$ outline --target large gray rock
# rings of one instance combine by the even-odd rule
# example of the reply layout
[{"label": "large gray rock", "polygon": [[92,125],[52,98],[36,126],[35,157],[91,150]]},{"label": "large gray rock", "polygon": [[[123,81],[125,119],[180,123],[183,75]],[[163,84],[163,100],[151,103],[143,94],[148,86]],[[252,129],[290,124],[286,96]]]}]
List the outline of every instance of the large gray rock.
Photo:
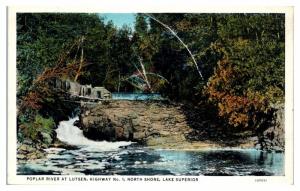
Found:
[{"label": "large gray rock", "polygon": [[149,143],[149,141],[153,142],[153,138],[161,137],[162,140],[170,140],[181,142],[186,140],[177,134],[184,134],[191,131],[190,127],[186,124],[184,115],[180,110],[180,108],[172,107],[159,103],[152,103],[133,101],[114,101],[107,101],[99,104],[95,107],[91,109],[90,108],[86,109],[83,108],[80,116],[80,125],[86,137],[95,140],[122,141],[120,140],[135,141],[141,143]]},{"label": "large gray rock", "polygon": [[51,144],[53,140],[50,134],[48,133],[42,132],[41,134],[43,143],[47,145],[50,145]]},{"label": "large gray rock", "polygon": [[262,145],[261,147],[266,150],[270,150],[283,151],[285,150],[285,123],[284,108],[284,104],[280,105],[274,106],[275,111],[273,116],[272,125],[271,127],[264,131],[261,138],[260,139],[262,143]]},{"label": "large gray rock", "polygon": [[274,124],[262,133],[263,143],[261,144],[261,137],[257,137],[252,131],[242,132],[237,132],[234,134],[225,134],[221,132],[228,132],[228,129],[224,129],[223,126],[210,120],[205,119],[201,113],[187,112],[187,108],[183,108],[178,104],[165,104],[161,102],[129,101],[123,100],[106,100],[92,106],[87,104],[82,106],[79,124],[78,124],[83,131],[85,136],[90,139],[97,140],[120,141],[135,141],[152,147],[161,148],[197,149],[207,147],[211,148],[216,147],[227,147],[254,148],[272,150],[284,150],[284,107],[278,108],[274,115]]}]

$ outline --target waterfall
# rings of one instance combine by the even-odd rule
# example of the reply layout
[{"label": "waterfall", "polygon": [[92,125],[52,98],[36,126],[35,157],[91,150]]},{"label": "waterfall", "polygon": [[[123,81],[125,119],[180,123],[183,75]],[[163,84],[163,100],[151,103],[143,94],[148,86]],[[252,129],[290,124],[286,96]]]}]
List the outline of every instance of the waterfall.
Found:
[{"label": "waterfall", "polygon": [[120,148],[122,146],[127,146],[131,144],[133,142],[127,142],[123,141],[117,142],[97,141],[90,140],[85,137],[84,136],[82,130],[81,130],[77,127],[73,125],[75,121],[79,119],[78,116],[77,117],[69,119],[69,120],[60,122],[58,128],[56,129],[57,137],[59,140],[67,144],[82,147],[80,148],[85,149],[97,151],[107,151],[116,150]]}]

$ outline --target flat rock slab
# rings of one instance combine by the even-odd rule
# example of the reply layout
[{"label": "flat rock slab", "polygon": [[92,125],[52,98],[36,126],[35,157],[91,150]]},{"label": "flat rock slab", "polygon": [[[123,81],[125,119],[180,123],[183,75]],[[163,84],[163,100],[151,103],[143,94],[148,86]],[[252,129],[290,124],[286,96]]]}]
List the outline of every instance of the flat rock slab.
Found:
[{"label": "flat rock slab", "polygon": [[[153,148],[172,149],[186,149],[188,150],[210,148],[220,148],[225,146],[220,143],[207,140],[199,140],[195,141],[189,138],[191,134],[196,131],[190,126],[191,122],[187,117],[187,113],[182,108],[182,104],[166,103],[159,101],[139,101],[117,100],[101,101],[92,107],[83,107],[80,115],[79,124],[83,131],[84,135],[88,138],[93,140],[122,141],[132,141],[140,143]],[[245,144],[240,144],[237,146],[247,148],[254,147],[252,143],[247,143]],[[201,120],[196,122],[200,124]]]},{"label": "flat rock slab", "polygon": [[185,120],[185,116],[178,105],[164,104],[160,102],[131,101],[121,100],[116,101],[112,100],[111,101],[107,101],[98,104],[93,108],[82,111],[80,118],[80,125],[87,137],[96,140],[101,140],[101,139],[113,141],[126,140],[131,141],[135,141],[147,144],[154,144],[154,140],[158,140],[162,139],[163,141],[156,143],[160,144],[172,142],[174,143],[187,141],[184,135],[189,133],[192,129],[188,125]]}]

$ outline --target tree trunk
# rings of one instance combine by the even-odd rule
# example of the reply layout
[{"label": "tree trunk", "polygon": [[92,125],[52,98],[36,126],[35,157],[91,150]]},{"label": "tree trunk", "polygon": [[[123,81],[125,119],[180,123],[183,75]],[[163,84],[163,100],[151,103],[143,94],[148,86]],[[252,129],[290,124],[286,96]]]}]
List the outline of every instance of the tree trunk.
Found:
[{"label": "tree trunk", "polygon": [[80,65],[78,71],[76,73],[76,77],[75,75],[74,81],[77,82],[79,75],[80,77],[81,70],[83,66],[83,48],[81,48],[81,52]]}]

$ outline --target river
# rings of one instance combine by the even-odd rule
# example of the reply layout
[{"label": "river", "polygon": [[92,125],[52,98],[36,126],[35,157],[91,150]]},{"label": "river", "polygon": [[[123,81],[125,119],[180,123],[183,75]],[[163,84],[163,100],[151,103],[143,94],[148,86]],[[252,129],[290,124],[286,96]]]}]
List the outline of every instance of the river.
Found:
[{"label": "river", "polygon": [[164,98],[158,93],[135,93],[119,92],[120,93],[114,92],[116,93],[112,93],[112,99],[115,100],[147,100],[163,100],[166,98]]},{"label": "river", "polygon": [[262,176],[272,176],[270,175],[280,176],[284,176],[284,153],[269,152],[265,152],[254,149],[213,149],[197,151],[169,150],[157,150],[139,146],[131,142],[109,142],[103,141],[99,142],[90,140],[84,137],[82,131],[72,124],[79,118],[75,117],[66,121],[61,121],[56,131],[58,139],[70,145],[76,146],[76,149],[68,150],[60,148],[49,148],[44,150],[47,152],[46,158],[30,161],[18,164],[17,174],[22,175],[182,175],[231,176],[249,176],[253,175]]}]

